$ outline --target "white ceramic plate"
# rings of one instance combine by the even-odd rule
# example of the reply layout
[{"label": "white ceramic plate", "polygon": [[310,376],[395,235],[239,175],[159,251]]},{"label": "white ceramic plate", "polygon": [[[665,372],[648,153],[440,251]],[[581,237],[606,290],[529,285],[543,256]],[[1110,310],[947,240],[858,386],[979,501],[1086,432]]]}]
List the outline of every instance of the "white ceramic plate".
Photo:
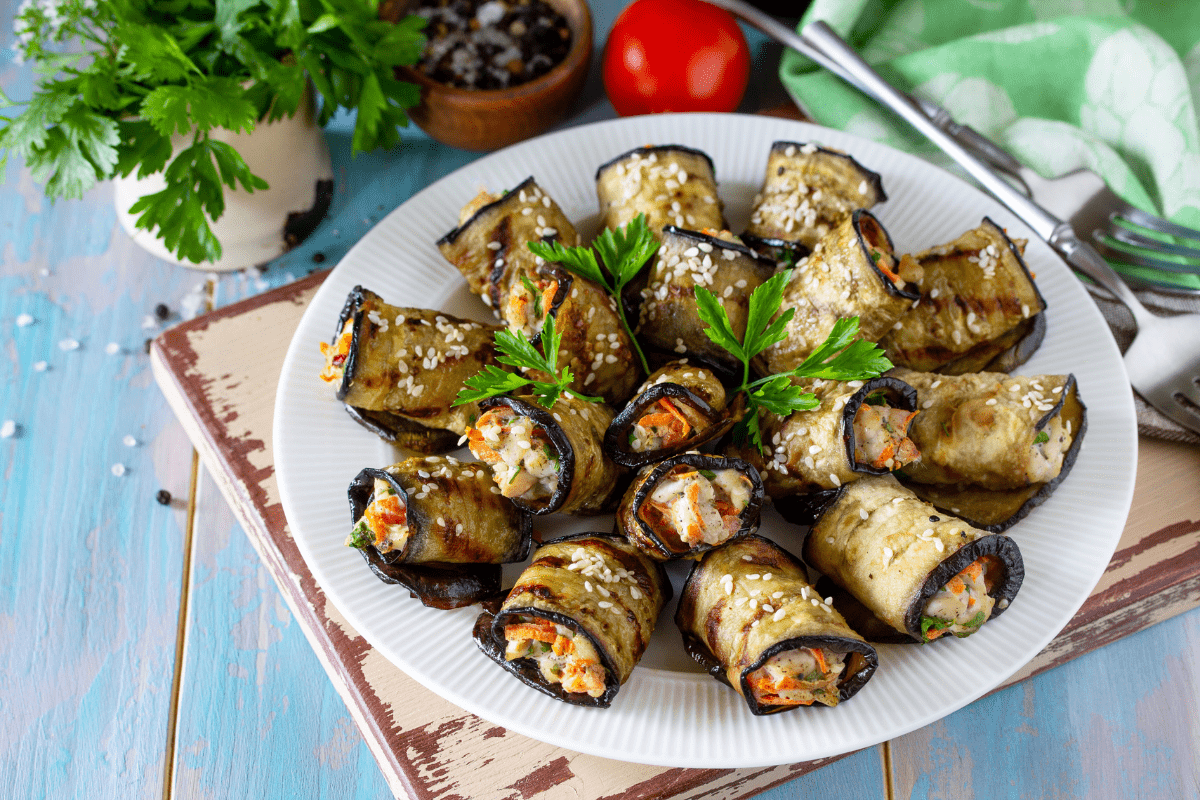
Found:
[{"label": "white ceramic plate", "polygon": [[[348,253],[321,288],[300,323],[283,368],[275,407],[274,444],[279,487],[290,528],[320,585],[355,629],[397,666],[446,699],[496,724],[569,749],[620,760],[679,767],[744,767],[789,763],[843,753],[896,737],[947,715],[998,685],[1036,655],[1071,618],[1098,581],[1113,554],[1131,502],[1136,456],[1136,428],[1130,390],[1118,351],[1095,306],[1063,263],[1004,208],[965,182],[914,157],[838,131],[779,119],[733,115],[661,115],[610,121],[543,136],[480,159],[426,188],[386,217]],[[596,166],[622,152],[647,143],[680,143],[711,154],[731,228],[743,229],[752,197],[762,183],[769,146],[779,139],[820,142],[847,150],[882,176],[890,201],[874,209],[903,253],[951,240],[989,215],[1016,237],[1030,237],[1027,257],[1049,306],[1046,343],[1022,371],[1027,374],[1074,372],[1089,413],[1089,431],[1073,471],[1051,498],[1010,531],[1022,549],[1027,571],[1022,591],[1010,609],[975,636],[928,646],[883,646],[876,675],[852,700],[834,708],[807,708],[763,718],[752,717],[737,694],[704,674],[684,655],[670,603],[642,661],[607,711],[568,706],[525,687],[479,652],[469,635],[479,609],[433,611],[370,574],[359,554],[342,544],[350,523],[345,488],[360,468],[394,463],[400,455],[352,422],[318,375],[323,366],[317,343],[330,338],[345,296],[361,283],[394,304],[432,308],[486,320],[489,313],[435,248],[434,241],[456,224],[458,209],[484,187],[499,191],[533,174],[587,237],[596,231],[598,214],[593,178]],[[612,518],[538,518],[544,533],[611,529]],[[770,514],[761,530],[795,552],[799,531]],[[688,567],[672,564],[677,590]],[[520,566],[506,571],[510,583]]]}]

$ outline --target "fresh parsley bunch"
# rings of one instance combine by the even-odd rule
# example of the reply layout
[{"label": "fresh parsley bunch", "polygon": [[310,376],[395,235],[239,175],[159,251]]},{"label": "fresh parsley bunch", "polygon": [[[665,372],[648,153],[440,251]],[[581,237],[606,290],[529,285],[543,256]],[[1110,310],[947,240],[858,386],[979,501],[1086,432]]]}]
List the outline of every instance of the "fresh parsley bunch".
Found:
[{"label": "fresh parsley bunch", "polygon": [[[322,100],[318,121],[324,126],[340,108],[358,109],[351,147],[356,152],[394,146],[408,120],[404,110],[419,102],[419,87],[393,79],[393,66],[416,63],[424,47],[423,18],[410,16],[394,24],[380,20],[376,0],[25,0],[15,17],[17,59],[34,61],[41,76],[35,93],[19,116],[0,120],[0,148],[23,158],[50,198],[78,198],[98,181],[137,172],[139,178],[163,171],[167,188],[141,198],[132,208],[139,228],[154,231],[179,258],[197,262],[219,259],[222,250],[207,222],[223,215],[225,186],[253,191],[267,187],[232,146],[211,139],[212,130],[251,131],[260,120],[272,121],[295,114],[311,80]],[[174,153],[171,136],[188,133],[189,143]]]},{"label": "fresh parsley bunch", "polygon": [[790,308],[771,321],[781,306],[783,290],[791,275],[791,269],[776,274],[755,289],[750,296],[745,335],[739,342],[720,300],[712,292],[701,286],[694,287],[699,316],[706,324],[705,332],[709,339],[732,354],[743,366],[742,382],[737,391],[745,392],[747,400],[747,413],[734,429],[734,439],[740,443],[748,437],[755,447],[763,449],[759,415],[764,410],[781,416],[818,407],[819,403],[814,393],[802,391],[792,378],[830,379],[842,381],[861,380],[875,377],[893,366],[876,345],[856,338],[859,327],[859,317],[838,319],[826,340],[795,369],[750,381],[750,362],[757,355],[786,338],[786,327],[796,311]]},{"label": "fresh parsley bunch", "polygon": [[536,381],[519,374],[503,370],[491,364],[464,382],[465,387],[457,395],[454,405],[461,405],[508,393],[526,386],[532,387],[532,393],[543,407],[551,409],[561,394],[565,392],[573,397],[590,402],[602,402],[601,398],[586,396],[569,388],[574,376],[567,365],[558,370],[557,361],[562,334],[556,331],[554,316],[549,316],[545,321],[540,337],[544,355],[520,332],[501,330],[495,334],[496,347],[502,354],[497,360],[502,364],[522,370],[534,370],[551,376],[551,382]]},{"label": "fresh parsley bunch", "polygon": [[[615,231],[605,229],[596,239],[591,247],[582,246],[564,247],[559,241],[543,242],[529,242],[528,247],[534,254],[548,261],[562,264],[568,271],[598,283],[615,299],[620,322],[630,339],[644,371],[650,373],[646,359],[627,319],[621,297],[623,289],[640,271],[659,247],[659,243],[647,225],[644,214],[638,214],[632,221]],[[598,262],[593,247],[603,263],[603,270]]]}]

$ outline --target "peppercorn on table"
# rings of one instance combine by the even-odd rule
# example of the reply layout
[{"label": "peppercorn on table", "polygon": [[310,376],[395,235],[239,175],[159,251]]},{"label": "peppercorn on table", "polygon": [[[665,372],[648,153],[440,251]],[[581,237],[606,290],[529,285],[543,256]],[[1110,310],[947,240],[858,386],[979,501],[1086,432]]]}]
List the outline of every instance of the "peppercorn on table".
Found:
[{"label": "peppercorn on table", "polygon": [[[355,636],[332,605],[306,606],[303,598],[322,597],[310,574],[289,564],[241,525],[222,493],[246,507],[277,508],[270,457],[269,404],[282,351],[317,278],[307,274],[332,265],[382,216],[423,187],[476,158],[411,132],[397,151],[350,157],[350,120],[338,119],[328,128],[336,185],[333,208],[311,238],[264,269],[217,276],[167,265],[138,249],[117,225],[109,184],[76,201],[49,204],[19,157],[10,159],[0,195],[4,210],[0,313],[8,373],[0,399],[0,564],[5,599],[0,614],[3,733],[0,780],[5,797],[378,797],[393,793],[425,798],[558,796],[717,797],[931,797],[972,791],[976,796],[1179,797],[1200,794],[1200,747],[1194,734],[1200,673],[1200,449],[1142,438],[1137,489],[1125,537],[1101,586],[1103,612],[1077,618],[1034,666],[1056,666],[924,728],[826,765],[731,771],[662,770],[573,754],[493,728],[419,688]],[[149,341],[199,313],[263,295],[263,302],[238,307],[239,327],[215,320],[192,323],[171,341],[195,344],[186,373],[210,405],[221,446],[244,466],[238,482],[204,468],[188,437],[215,451],[212,434],[176,417],[151,373]],[[747,112],[778,102],[777,49],[752,36],[756,57]],[[612,117],[595,70],[572,124]],[[32,72],[14,64],[0,80],[9,97],[28,97]],[[597,0],[592,7],[598,33],[607,31],[622,4]],[[1077,660],[1072,655],[1116,638]]]}]

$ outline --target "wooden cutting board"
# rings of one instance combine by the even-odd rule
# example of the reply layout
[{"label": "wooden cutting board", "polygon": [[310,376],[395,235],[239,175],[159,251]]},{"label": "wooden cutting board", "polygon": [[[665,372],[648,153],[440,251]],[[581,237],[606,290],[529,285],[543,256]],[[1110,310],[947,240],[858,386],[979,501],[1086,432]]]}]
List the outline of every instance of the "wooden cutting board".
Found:
[{"label": "wooden cutting board", "polygon": [[[157,381],[269,571],[364,736],[393,792],[399,797],[529,798],[562,791],[581,798],[744,798],[819,768],[837,758],[760,769],[675,769],[624,763],[580,754],[517,735],[466,712],[420,686],[371,647],[345,620],[317,585],[287,528],[274,477],[271,432],[277,377],[300,316],[327,273],[323,272],[257,297],[217,310],[168,330],[154,341],[151,361]],[[1130,518],[1112,562],[1095,591],[1060,635],[1006,685],[1015,683],[1200,604],[1200,461],[1185,447],[1142,438],[1136,488]]]}]

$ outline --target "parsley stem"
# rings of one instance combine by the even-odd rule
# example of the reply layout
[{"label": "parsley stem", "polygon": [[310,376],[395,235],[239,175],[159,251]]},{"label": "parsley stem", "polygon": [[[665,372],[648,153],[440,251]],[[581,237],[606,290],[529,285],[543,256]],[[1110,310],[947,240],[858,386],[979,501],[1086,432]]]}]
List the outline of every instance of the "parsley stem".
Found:
[{"label": "parsley stem", "polygon": [[599,403],[603,402],[603,398],[590,396],[582,394],[570,388],[566,388],[565,392],[575,398],[584,401],[591,403]]},{"label": "parsley stem", "polygon": [[648,363],[640,346],[625,316],[624,306],[619,292],[613,292],[614,296],[617,302],[618,316],[623,328],[627,334],[643,370],[646,375],[650,374]]}]

